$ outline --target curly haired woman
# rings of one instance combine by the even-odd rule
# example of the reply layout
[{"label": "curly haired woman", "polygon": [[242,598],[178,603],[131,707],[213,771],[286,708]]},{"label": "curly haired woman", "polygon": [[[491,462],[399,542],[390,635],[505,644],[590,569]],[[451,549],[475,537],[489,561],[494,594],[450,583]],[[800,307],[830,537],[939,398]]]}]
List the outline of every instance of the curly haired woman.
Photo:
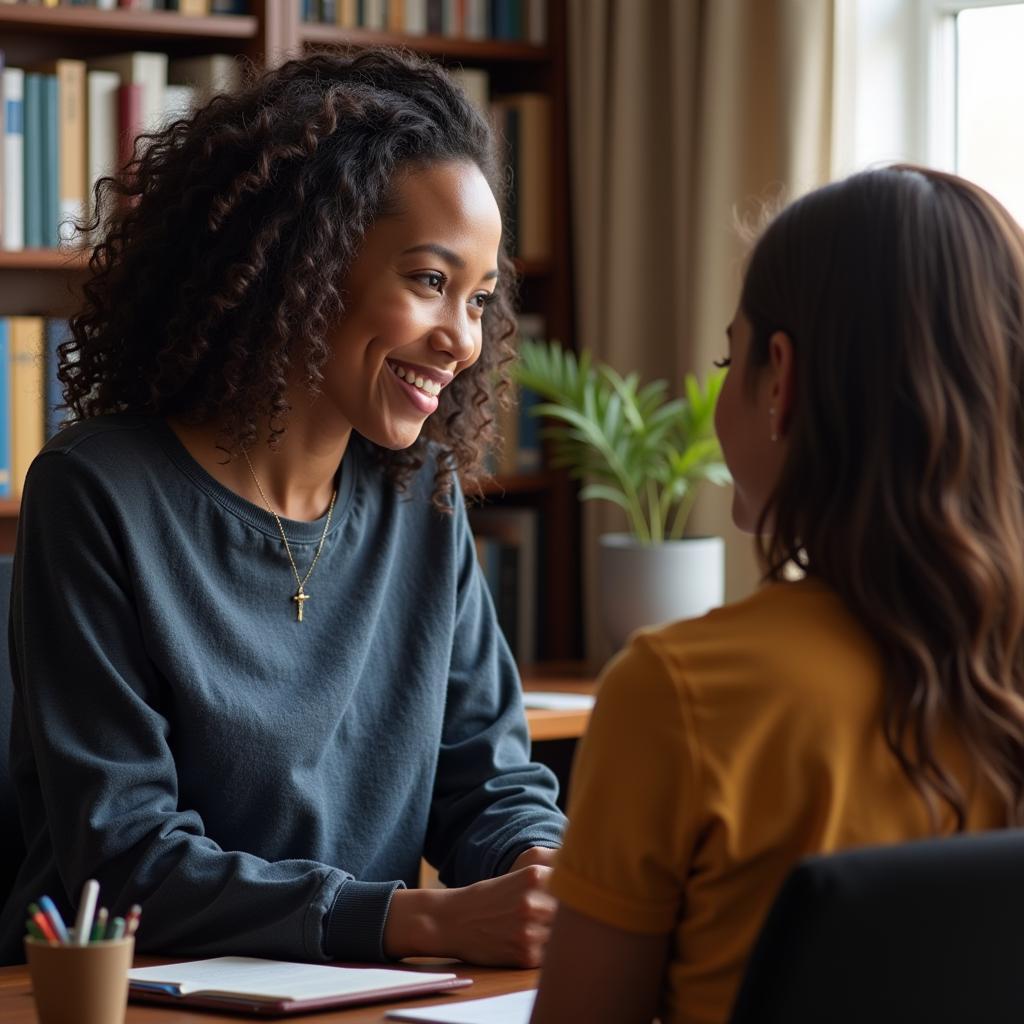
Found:
[{"label": "curly haired woman", "polygon": [[[591,1024],[721,1024],[726,1021],[758,928],[786,874],[803,855],[1024,823],[1024,231],[985,191],[953,174],[896,166],[855,175],[798,199],[769,225],[752,254],[729,337],[728,372],[715,415],[718,433],[735,482],[733,519],[760,539],[766,584],[747,601],[640,635],[609,669],[574,771],[569,830],[550,884],[559,901],[532,1024],[584,1020]],[[795,563],[807,574],[796,582],[786,570]]]},{"label": "curly haired woman", "polygon": [[[537,964],[553,909],[541,886],[563,826],[551,773],[531,762],[517,674],[477,568],[458,480],[475,480],[492,433],[487,394],[511,352],[510,266],[504,252],[489,128],[440,68],[407,54],[366,51],[295,60],[154,135],[121,177],[97,190],[105,236],[93,253],[84,304],[60,357],[71,422],[33,463],[26,485],[15,563],[12,630],[15,700],[11,758],[28,855],[1,917],[0,952],[16,960],[26,902],[47,891],[65,912],[88,877],[97,877],[113,913],[144,905],[138,948],[185,955],[228,953],[316,960],[377,960],[416,954],[449,954],[484,963]],[[447,890],[415,890],[421,855],[437,865]]]}]

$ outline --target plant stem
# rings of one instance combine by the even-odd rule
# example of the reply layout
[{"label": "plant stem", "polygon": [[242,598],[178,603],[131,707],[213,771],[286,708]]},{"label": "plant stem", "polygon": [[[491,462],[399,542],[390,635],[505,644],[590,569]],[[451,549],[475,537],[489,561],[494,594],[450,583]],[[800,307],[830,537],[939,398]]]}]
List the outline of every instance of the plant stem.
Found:
[{"label": "plant stem", "polygon": [[681,538],[694,503],[696,496],[696,487],[690,486],[684,494],[679,503],[670,534],[670,539],[677,540]]},{"label": "plant stem", "polygon": [[642,545],[650,542],[650,536],[643,510],[639,497],[630,486],[627,493],[627,498],[629,505],[629,514],[632,525],[632,530]]},{"label": "plant stem", "polygon": [[664,538],[664,521],[660,513],[660,503],[658,499],[657,483],[650,476],[647,481],[647,492],[648,514],[650,525],[650,538],[653,543],[660,543]]}]

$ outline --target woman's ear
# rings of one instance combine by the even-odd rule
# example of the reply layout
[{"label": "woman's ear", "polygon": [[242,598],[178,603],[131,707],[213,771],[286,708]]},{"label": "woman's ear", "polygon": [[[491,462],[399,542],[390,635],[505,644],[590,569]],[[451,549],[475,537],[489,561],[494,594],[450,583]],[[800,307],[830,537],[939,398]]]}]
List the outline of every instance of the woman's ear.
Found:
[{"label": "woman's ear", "polygon": [[791,422],[795,406],[795,394],[796,390],[794,348],[792,340],[788,334],[782,331],[774,331],[769,340],[769,369],[771,376],[771,390],[772,406],[775,411],[775,420],[772,430],[780,437],[784,437]]}]

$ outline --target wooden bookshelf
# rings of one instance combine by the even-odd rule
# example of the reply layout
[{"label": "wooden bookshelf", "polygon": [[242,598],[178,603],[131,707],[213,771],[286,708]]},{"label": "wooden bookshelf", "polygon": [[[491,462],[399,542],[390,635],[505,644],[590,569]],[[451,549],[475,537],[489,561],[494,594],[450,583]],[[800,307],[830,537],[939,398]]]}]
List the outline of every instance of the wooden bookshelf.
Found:
[{"label": "wooden bookshelf", "polygon": [[166,37],[180,37],[191,39],[202,36],[220,39],[256,39],[260,21],[252,15],[192,17],[165,11],[114,10],[109,11],[77,6],[42,7],[12,5],[0,7],[0,34],[29,30],[35,33],[50,34],[92,34],[115,38],[123,44],[125,37],[146,39],[153,42]]},{"label": "wooden bookshelf", "polygon": [[[551,338],[573,339],[567,113],[566,0],[548,0],[548,42],[543,46],[504,40],[475,40],[435,35],[402,35],[301,22],[299,0],[250,0],[249,14],[188,17],[172,12],[106,11],[81,6],[0,5],[0,35],[8,66],[22,67],[59,57],[90,57],[133,50],[160,50],[172,57],[225,53],[247,57],[258,66],[271,66],[320,47],[397,45],[428,55],[450,66],[486,69],[496,94],[526,91],[544,92],[551,98],[550,183],[554,211],[550,259],[515,261],[521,280],[520,309],[544,316]],[[574,487],[563,472],[544,470],[496,478],[483,488],[483,501],[536,508],[544,536],[537,573],[547,612],[538,634],[538,658],[571,659],[581,652],[579,513]],[[78,290],[87,273],[88,251],[65,248],[0,253],[0,315],[33,314],[64,317],[76,309]],[[0,551],[12,551],[17,525],[18,501],[0,500]]]},{"label": "wooden bookshelf", "polygon": [[406,35],[361,29],[343,29],[336,26],[302,22],[299,31],[300,41],[310,46],[343,44],[365,46],[400,46],[435,57],[456,58],[467,62],[484,63],[495,61],[534,62],[551,62],[552,56],[550,48],[525,43],[487,40],[473,40],[433,35]]}]

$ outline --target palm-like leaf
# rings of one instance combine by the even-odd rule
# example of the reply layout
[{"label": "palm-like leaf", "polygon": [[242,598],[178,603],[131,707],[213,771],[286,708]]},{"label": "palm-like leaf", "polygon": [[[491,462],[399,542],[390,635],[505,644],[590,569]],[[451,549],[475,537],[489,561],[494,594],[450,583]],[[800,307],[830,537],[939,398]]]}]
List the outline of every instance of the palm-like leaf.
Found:
[{"label": "palm-like leaf", "polygon": [[626,510],[636,537],[645,542],[681,534],[698,482],[729,483],[729,478],[713,428],[714,410],[725,372],[710,374],[703,389],[692,373],[684,381],[685,398],[667,399],[668,384],[661,379],[641,386],[636,372],[623,376],[605,364],[594,365],[587,351],[579,356],[555,343],[523,340],[516,375],[521,386],[532,390],[546,400],[532,409],[532,414],[546,418],[542,436],[550,442],[554,465],[568,468],[572,476],[587,482],[579,494],[583,500],[606,500]]}]

